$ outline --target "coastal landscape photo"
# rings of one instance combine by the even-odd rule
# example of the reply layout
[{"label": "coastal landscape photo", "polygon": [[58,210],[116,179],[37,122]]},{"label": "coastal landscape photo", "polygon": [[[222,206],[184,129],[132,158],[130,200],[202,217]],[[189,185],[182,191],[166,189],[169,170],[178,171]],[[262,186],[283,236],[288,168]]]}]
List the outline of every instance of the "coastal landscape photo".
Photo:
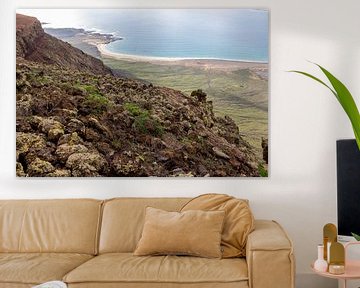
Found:
[{"label": "coastal landscape photo", "polygon": [[22,177],[268,177],[269,32],[269,11],[264,9],[17,9],[16,14],[16,176]]}]

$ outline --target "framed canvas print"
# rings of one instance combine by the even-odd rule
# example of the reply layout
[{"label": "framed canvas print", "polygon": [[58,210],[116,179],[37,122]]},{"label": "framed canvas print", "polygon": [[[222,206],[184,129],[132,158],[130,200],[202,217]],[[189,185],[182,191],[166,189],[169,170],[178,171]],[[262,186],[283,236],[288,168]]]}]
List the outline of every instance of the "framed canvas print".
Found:
[{"label": "framed canvas print", "polygon": [[266,177],[268,169],[268,121],[269,11],[262,9],[18,9],[16,13],[16,174],[20,177],[249,177]]}]

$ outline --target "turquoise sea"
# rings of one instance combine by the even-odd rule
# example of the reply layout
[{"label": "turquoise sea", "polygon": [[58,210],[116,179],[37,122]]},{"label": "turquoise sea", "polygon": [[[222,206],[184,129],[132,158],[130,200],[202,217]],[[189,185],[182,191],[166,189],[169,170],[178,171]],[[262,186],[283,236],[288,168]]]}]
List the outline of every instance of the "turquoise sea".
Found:
[{"label": "turquoise sea", "polygon": [[63,27],[84,28],[88,30],[93,30],[105,33],[112,33],[124,39],[107,44],[107,49],[112,52],[135,55],[159,57],[190,58],[223,59],[268,62],[269,44],[269,14],[268,10],[248,9],[74,9],[25,9],[17,12],[29,15],[35,16],[42,22],[49,23],[44,26],[58,28]]}]

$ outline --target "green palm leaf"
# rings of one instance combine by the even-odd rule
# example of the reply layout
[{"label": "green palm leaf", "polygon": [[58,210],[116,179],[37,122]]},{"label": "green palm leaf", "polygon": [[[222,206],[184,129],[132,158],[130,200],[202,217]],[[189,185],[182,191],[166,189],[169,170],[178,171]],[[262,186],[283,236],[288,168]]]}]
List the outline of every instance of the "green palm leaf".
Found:
[{"label": "green palm leaf", "polygon": [[318,78],[308,73],[294,70],[289,72],[292,72],[304,75],[320,83],[329,89],[335,96],[343,108],[349,119],[351,123],[359,150],[360,150],[360,115],[354,99],[349,91],[344,84],[328,71],[320,65],[314,64],[318,66],[325,75],[331,84],[333,86],[331,87],[324,82]]}]

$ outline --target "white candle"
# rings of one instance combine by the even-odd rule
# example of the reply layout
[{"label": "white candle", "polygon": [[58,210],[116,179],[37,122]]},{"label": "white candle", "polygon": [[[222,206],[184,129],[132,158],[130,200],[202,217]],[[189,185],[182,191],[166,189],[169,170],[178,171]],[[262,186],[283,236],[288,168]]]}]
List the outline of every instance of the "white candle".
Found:
[{"label": "white candle", "polygon": [[331,242],[329,242],[331,241],[327,242],[327,261],[330,265],[330,252]]}]

